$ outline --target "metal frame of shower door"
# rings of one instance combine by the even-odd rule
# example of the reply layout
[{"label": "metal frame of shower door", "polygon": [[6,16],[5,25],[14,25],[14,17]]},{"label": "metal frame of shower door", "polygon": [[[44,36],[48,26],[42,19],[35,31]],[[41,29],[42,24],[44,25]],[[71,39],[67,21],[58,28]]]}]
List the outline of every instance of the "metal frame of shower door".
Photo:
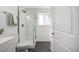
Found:
[{"label": "metal frame of shower door", "polygon": [[36,31],[36,27],[37,23],[36,24],[37,20],[37,15],[36,17],[37,13],[37,8],[34,8],[34,26],[33,24],[34,28],[33,28],[35,32],[35,36],[33,36],[33,44],[36,44],[36,42],[35,42],[37,38],[36,33],[37,29]]},{"label": "metal frame of shower door", "polygon": [[19,15],[19,5],[18,8],[18,21],[17,19],[18,23],[18,30],[17,28],[18,32],[17,30],[18,34],[18,44],[20,42],[20,38],[19,31],[19,25],[20,25],[19,21],[20,23],[19,18],[20,20]]}]

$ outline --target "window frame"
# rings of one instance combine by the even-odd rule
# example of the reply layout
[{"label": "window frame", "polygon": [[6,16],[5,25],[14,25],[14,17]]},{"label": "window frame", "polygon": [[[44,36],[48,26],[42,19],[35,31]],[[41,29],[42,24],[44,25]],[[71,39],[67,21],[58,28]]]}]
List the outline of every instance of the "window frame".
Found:
[{"label": "window frame", "polygon": [[[38,16],[38,25],[40,26],[47,25],[51,25],[51,24],[50,20],[51,22],[50,18],[49,13],[39,13]],[[48,19],[49,23],[45,24],[44,20],[43,19],[43,24],[39,24],[39,15],[48,15],[49,21]]]}]

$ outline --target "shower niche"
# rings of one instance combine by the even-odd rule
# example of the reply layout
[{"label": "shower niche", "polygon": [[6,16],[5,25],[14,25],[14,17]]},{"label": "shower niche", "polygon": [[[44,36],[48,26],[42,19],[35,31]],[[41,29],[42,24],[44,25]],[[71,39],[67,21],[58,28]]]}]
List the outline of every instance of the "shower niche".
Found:
[{"label": "shower niche", "polygon": [[36,8],[28,8],[24,6],[20,6],[19,9],[19,26],[18,24],[19,28],[18,31],[19,29],[19,42],[18,47],[30,48],[34,48],[36,43]]}]

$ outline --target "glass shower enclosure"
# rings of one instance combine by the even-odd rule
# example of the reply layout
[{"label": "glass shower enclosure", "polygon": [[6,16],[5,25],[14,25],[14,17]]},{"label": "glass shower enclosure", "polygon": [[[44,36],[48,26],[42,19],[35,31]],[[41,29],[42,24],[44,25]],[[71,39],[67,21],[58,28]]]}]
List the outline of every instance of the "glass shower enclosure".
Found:
[{"label": "glass shower enclosure", "polygon": [[18,26],[19,34],[19,42],[18,46],[29,48],[34,48],[35,47],[36,39],[36,8],[32,8],[24,6],[20,6],[19,9],[19,26],[18,24],[19,28]]}]

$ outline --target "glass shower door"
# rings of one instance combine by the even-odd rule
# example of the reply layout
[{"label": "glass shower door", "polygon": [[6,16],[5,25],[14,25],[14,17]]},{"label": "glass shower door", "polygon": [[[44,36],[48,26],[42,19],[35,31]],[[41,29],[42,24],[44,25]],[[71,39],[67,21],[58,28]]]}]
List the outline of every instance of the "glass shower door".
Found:
[{"label": "glass shower door", "polygon": [[20,43],[23,45],[33,45],[34,35],[34,10],[35,9],[31,8],[20,7],[20,25],[19,29],[20,33]]}]

